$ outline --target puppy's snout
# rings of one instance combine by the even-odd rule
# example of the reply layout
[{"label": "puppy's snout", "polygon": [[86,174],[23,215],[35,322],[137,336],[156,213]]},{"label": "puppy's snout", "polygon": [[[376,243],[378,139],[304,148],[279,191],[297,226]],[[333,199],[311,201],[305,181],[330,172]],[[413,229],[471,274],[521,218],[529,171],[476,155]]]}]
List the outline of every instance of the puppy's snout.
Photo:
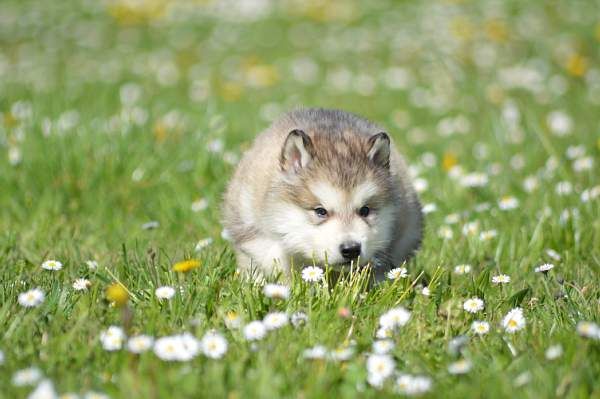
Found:
[{"label": "puppy's snout", "polygon": [[361,252],[361,244],[357,242],[351,241],[347,241],[349,242],[345,242],[340,245],[340,251],[343,257],[347,260],[352,260],[358,258]]}]

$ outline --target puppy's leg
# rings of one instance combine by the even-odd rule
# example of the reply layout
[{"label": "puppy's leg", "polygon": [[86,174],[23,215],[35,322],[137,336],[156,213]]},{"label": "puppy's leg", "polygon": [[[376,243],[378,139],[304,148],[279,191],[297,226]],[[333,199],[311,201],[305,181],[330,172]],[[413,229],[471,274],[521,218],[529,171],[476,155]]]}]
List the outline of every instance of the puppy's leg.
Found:
[{"label": "puppy's leg", "polygon": [[252,275],[260,274],[262,278],[283,272],[287,276],[289,273],[289,264],[286,253],[278,242],[269,238],[257,237],[241,244],[240,249],[237,253],[238,267],[241,273],[256,280],[257,277]]}]

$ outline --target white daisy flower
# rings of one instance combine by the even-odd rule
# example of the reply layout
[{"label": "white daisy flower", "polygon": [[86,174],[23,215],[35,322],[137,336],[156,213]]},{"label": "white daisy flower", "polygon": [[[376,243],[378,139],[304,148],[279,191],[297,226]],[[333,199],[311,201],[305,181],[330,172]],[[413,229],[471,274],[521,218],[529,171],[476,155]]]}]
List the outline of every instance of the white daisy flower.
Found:
[{"label": "white daisy flower", "polygon": [[296,312],[292,314],[291,318],[291,322],[294,327],[298,327],[303,325],[307,323],[308,321],[308,316],[303,312]]},{"label": "white daisy flower", "polygon": [[588,338],[596,339],[596,340],[600,339],[600,326],[594,322],[588,321],[579,321],[576,327],[577,333],[582,336]]},{"label": "white daisy flower", "polygon": [[311,348],[310,348],[303,351],[303,357],[307,359],[324,359],[327,354],[327,350],[324,346],[320,345],[317,345]]},{"label": "white daisy flower", "polygon": [[202,198],[192,202],[191,206],[191,210],[194,212],[199,212],[204,210],[207,209],[208,205],[208,201],[206,199]]},{"label": "white daisy flower", "polygon": [[120,327],[116,326],[111,326],[106,330],[100,333],[100,340],[102,345],[105,350],[109,351],[113,351],[120,350],[126,337],[124,331]]},{"label": "white daisy flower", "polygon": [[354,355],[355,351],[353,347],[351,346],[342,346],[330,351],[329,352],[329,357],[334,361],[346,361],[348,360]]},{"label": "white daisy flower", "polygon": [[560,357],[563,353],[563,349],[561,345],[557,344],[558,345],[553,345],[547,348],[546,352],[545,350],[545,355],[546,359],[550,360],[554,360]]},{"label": "white daisy flower", "polygon": [[535,268],[534,271],[537,272],[546,273],[554,268],[554,265],[549,263],[545,263]]},{"label": "white daisy flower", "polygon": [[194,358],[200,353],[201,349],[201,342],[198,341],[198,339],[188,332],[186,332],[175,337],[179,341],[180,345],[180,350],[178,360],[181,361],[188,361]]},{"label": "white daisy flower", "polygon": [[273,312],[268,314],[264,317],[263,322],[267,330],[274,330],[282,327],[288,324],[288,314],[281,312]]},{"label": "white daisy flower", "polygon": [[267,330],[263,322],[256,320],[258,321],[253,321],[249,323],[244,327],[243,331],[245,339],[249,341],[255,341],[263,339],[266,336]]},{"label": "white daisy flower", "polygon": [[462,275],[470,273],[471,269],[471,265],[467,264],[463,264],[455,266],[454,271],[455,274]]},{"label": "white daisy flower", "polygon": [[322,268],[315,266],[307,266],[309,267],[305,267],[302,271],[302,278],[304,281],[311,282],[315,282],[320,281],[322,280],[324,276],[324,272]]},{"label": "white daisy flower", "polygon": [[391,356],[384,354],[374,354],[369,356],[368,356],[366,364],[367,370],[369,374],[380,378],[385,379],[391,376],[394,371],[395,367],[395,362]]},{"label": "white daisy flower", "polygon": [[555,190],[556,194],[561,195],[561,196],[568,195],[572,193],[573,189],[572,183],[568,181],[562,181],[556,184]]},{"label": "white daisy flower", "polygon": [[471,188],[479,187],[483,187],[487,185],[489,180],[487,174],[483,173],[475,172],[477,173],[472,173],[464,175],[460,180],[461,186]]},{"label": "white daisy flower", "polygon": [[54,388],[53,383],[49,379],[45,379],[40,382],[34,391],[31,392],[27,398],[30,399],[57,399],[59,398]]},{"label": "white daisy flower", "polygon": [[0,365],[4,364],[5,357],[4,352],[0,350]]},{"label": "white daisy flower", "polygon": [[476,313],[484,309],[484,301],[479,298],[475,297],[469,299],[464,302],[463,307],[464,310],[470,313]]},{"label": "white daisy flower", "polygon": [[94,260],[88,260],[85,262],[87,266],[90,270],[96,270],[98,267],[98,262]]},{"label": "white daisy flower", "polygon": [[290,296],[290,289],[288,286],[279,284],[266,284],[263,288],[263,292],[265,296],[269,298],[280,299],[288,299]]},{"label": "white daisy flower", "polygon": [[176,292],[174,288],[169,286],[160,286],[162,287],[158,287],[155,291],[155,294],[158,299],[164,299],[168,300],[172,298],[175,294],[175,292]]},{"label": "white daisy flower", "polygon": [[399,393],[410,396],[416,396],[425,393],[430,390],[432,386],[432,382],[430,378],[425,376],[415,376],[407,374],[400,374],[396,382],[396,388]]},{"label": "white daisy flower", "polygon": [[454,234],[451,228],[447,226],[441,226],[438,230],[438,236],[443,239],[452,239]]},{"label": "white daisy flower", "polygon": [[57,271],[62,269],[63,265],[60,261],[54,260],[47,260],[42,263],[41,267],[46,270]]},{"label": "white daisy flower", "polygon": [[83,399],[110,399],[110,397],[106,394],[99,392],[91,391],[87,391],[83,397]]},{"label": "white daisy flower", "polygon": [[570,134],[573,126],[573,122],[571,118],[568,114],[561,110],[556,110],[549,113],[546,120],[549,127],[552,133],[557,136],[565,136]]},{"label": "white daisy flower", "polygon": [[496,237],[497,237],[498,234],[496,230],[493,229],[491,230],[482,231],[479,236],[481,242],[482,241],[489,241]]},{"label": "white daisy flower", "polygon": [[460,220],[460,215],[457,213],[450,213],[452,214],[448,214],[444,219],[444,222],[447,224],[455,224],[459,222]]},{"label": "white daisy flower", "polygon": [[209,238],[202,239],[197,242],[194,249],[195,252],[199,252],[213,243],[213,239],[209,237]]},{"label": "white daisy flower", "polygon": [[227,328],[232,329],[237,329],[241,327],[242,323],[242,319],[239,315],[239,314],[233,311],[229,311],[225,316],[225,324]]},{"label": "white daisy flower", "polygon": [[461,374],[465,374],[469,372],[471,370],[472,364],[469,360],[465,359],[461,359],[457,361],[452,363],[448,366],[448,371],[449,373],[454,375]]},{"label": "white daisy flower", "polygon": [[546,254],[551,258],[556,261],[560,261],[562,259],[560,254],[556,251],[552,249],[548,248],[547,250],[546,248]]},{"label": "white daisy flower", "polygon": [[521,308],[514,308],[508,312],[502,321],[502,326],[504,327],[505,331],[509,333],[513,333],[520,330],[524,328],[526,324],[526,320],[525,319]]},{"label": "white daisy flower", "polygon": [[515,209],[519,206],[519,202],[518,199],[512,196],[503,196],[498,203],[499,208],[502,210],[510,210]]},{"label": "white daisy flower", "polygon": [[130,352],[138,354],[145,352],[153,347],[154,341],[153,337],[146,335],[140,335],[136,336],[130,337],[127,343],[127,348]]},{"label": "white daisy flower", "polygon": [[426,203],[428,204],[424,204],[422,208],[422,212],[425,214],[428,214],[436,211],[437,209],[437,205],[434,203]]},{"label": "white daisy flower", "polygon": [[479,231],[479,227],[480,225],[479,221],[473,221],[464,224],[462,230],[463,235],[466,236],[472,236],[476,235]]},{"label": "white daisy flower", "polygon": [[490,330],[490,325],[491,324],[486,321],[481,321],[475,320],[471,325],[471,329],[475,334],[479,335],[483,335],[487,334]]},{"label": "white daisy flower", "polygon": [[376,333],[376,338],[380,339],[384,339],[391,338],[393,335],[393,329],[385,327],[379,327]]},{"label": "white daisy flower", "polygon": [[406,268],[402,267],[398,268],[394,268],[390,270],[387,274],[387,278],[393,280],[404,278],[408,277],[408,272]]},{"label": "white daisy flower", "polygon": [[218,359],[223,357],[227,351],[228,347],[227,340],[221,335],[215,332],[208,332],[202,339],[200,343],[201,344],[202,352],[208,357],[214,359]]},{"label": "white daisy flower", "polygon": [[397,307],[387,311],[382,315],[380,317],[379,321],[380,327],[393,330],[403,326],[409,321],[411,314],[409,311],[402,307]]},{"label": "white daisy flower", "polygon": [[82,278],[77,278],[72,285],[73,288],[77,291],[82,291],[87,290],[91,283],[88,279]]},{"label": "white daisy flower", "polygon": [[581,195],[581,201],[585,203],[600,197],[600,185],[599,185],[588,189],[584,190]]},{"label": "white daisy flower", "polygon": [[590,156],[586,156],[588,157],[582,157],[575,160],[572,165],[572,169],[576,172],[581,172],[585,171],[592,170],[594,166],[594,159]]},{"label": "white daisy flower", "polygon": [[169,361],[176,361],[180,360],[183,350],[183,345],[180,339],[176,336],[168,336],[159,338],[155,341],[153,349],[156,356],[162,360]]},{"label": "white daisy flower", "polygon": [[572,160],[578,158],[585,156],[586,152],[586,148],[584,145],[580,145],[574,146],[575,145],[571,145],[567,147],[566,154],[567,158]]},{"label": "white daisy flower", "polygon": [[537,177],[533,176],[529,176],[524,179],[523,184],[523,188],[526,192],[530,193],[534,191],[538,188],[539,184],[539,180]]},{"label": "white daisy flower", "polygon": [[42,372],[36,367],[29,367],[31,368],[21,369],[14,373],[12,377],[12,381],[13,385],[18,386],[24,386],[33,385],[39,381],[42,377]]},{"label": "white daisy flower", "polygon": [[422,295],[427,297],[430,296],[430,290],[428,286],[426,286],[422,288],[421,293]]},{"label": "white daisy flower", "polygon": [[394,347],[395,345],[393,341],[389,339],[381,339],[383,340],[378,340],[374,341],[372,346],[374,354],[378,354],[380,355],[389,353]]},{"label": "white daisy flower", "polygon": [[44,293],[40,288],[35,288],[28,291],[22,293],[18,295],[18,302],[21,306],[26,307],[36,307],[40,305],[44,301],[45,297]]},{"label": "white daisy flower", "polygon": [[505,274],[501,274],[492,277],[492,283],[497,284],[506,284],[510,283],[511,279],[510,276],[509,276]]}]

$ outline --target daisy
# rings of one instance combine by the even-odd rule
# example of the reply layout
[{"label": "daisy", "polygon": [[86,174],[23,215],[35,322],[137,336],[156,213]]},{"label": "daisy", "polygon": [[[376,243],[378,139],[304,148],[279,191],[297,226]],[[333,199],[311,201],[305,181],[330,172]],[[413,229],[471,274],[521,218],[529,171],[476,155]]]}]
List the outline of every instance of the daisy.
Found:
[{"label": "daisy", "polygon": [[264,295],[269,298],[278,299],[288,299],[290,295],[290,289],[287,285],[273,284],[266,284],[263,288]]},{"label": "daisy", "polygon": [[263,322],[267,330],[274,330],[282,327],[288,324],[288,317],[286,313],[280,312],[273,312],[268,314],[264,317]]},{"label": "daisy", "polygon": [[479,173],[471,173],[463,176],[460,180],[461,186],[470,188],[483,187],[488,184],[488,178],[487,174],[483,173]]},{"label": "daisy", "polygon": [[524,328],[526,324],[526,320],[525,319],[521,308],[515,308],[510,310],[502,320],[502,324],[506,332],[513,333],[520,330]]},{"label": "daisy", "polygon": [[558,345],[553,345],[549,347],[548,348],[545,352],[545,358],[549,360],[553,360],[559,358],[563,353],[563,349],[561,345],[557,344]]},{"label": "daisy", "polygon": [[394,347],[394,343],[392,340],[388,339],[381,339],[383,340],[378,340],[374,341],[372,346],[373,348],[373,353],[381,355],[386,354],[390,352]]},{"label": "daisy", "polygon": [[556,261],[560,261],[561,259],[561,258],[560,254],[556,251],[552,249],[548,248],[547,250],[546,248],[546,254],[551,258]]},{"label": "daisy", "polygon": [[42,263],[41,267],[46,270],[56,271],[61,270],[63,265],[60,261],[54,260],[47,260]]},{"label": "daisy", "polygon": [[178,359],[176,360],[183,361],[187,361],[191,360],[197,356],[200,352],[201,348],[201,343],[191,334],[185,331],[185,333],[175,336],[175,339],[179,341],[179,346]]},{"label": "daisy", "polygon": [[373,354],[368,357],[366,365],[368,373],[375,376],[376,378],[385,379],[392,375],[394,371],[395,367],[395,363],[391,356],[384,354]]},{"label": "daisy", "polygon": [[454,375],[461,374],[465,374],[469,372],[472,366],[472,364],[469,360],[465,359],[461,359],[451,364],[448,367],[448,371],[449,373]]},{"label": "daisy", "polygon": [[206,239],[202,239],[197,242],[194,249],[195,252],[199,252],[213,243],[213,239],[211,238],[204,238]]},{"label": "daisy", "polygon": [[242,319],[239,315],[239,314],[233,311],[230,311],[226,313],[225,318],[225,324],[227,328],[232,329],[236,329],[240,328],[242,323]]},{"label": "daisy", "polygon": [[248,341],[255,341],[263,339],[266,335],[267,330],[263,322],[256,320],[258,321],[253,321],[249,323],[245,326],[243,330],[244,336]]},{"label": "daisy", "polygon": [[298,327],[303,325],[307,323],[308,319],[308,316],[303,312],[296,312],[292,314],[291,318],[291,322],[294,327]]},{"label": "daisy", "polygon": [[322,268],[315,266],[308,266],[310,267],[305,267],[302,271],[302,278],[304,281],[311,282],[315,282],[320,281],[323,279],[324,273]]},{"label": "daisy", "polygon": [[381,315],[379,321],[380,326],[384,328],[392,330],[405,325],[409,321],[411,314],[409,311],[402,307],[398,307],[390,310]]},{"label": "daisy", "polygon": [[497,284],[505,284],[510,283],[511,279],[510,276],[509,276],[505,274],[501,274],[492,277],[492,283]]},{"label": "daisy", "polygon": [[428,286],[426,286],[422,288],[421,293],[422,295],[427,297],[430,296],[430,290]]},{"label": "daisy", "polygon": [[563,196],[564,195],[568,195],[572,193],[573,189],[571,182],[567,181],[562,181],[556,184],[555,190],[556,194]]},{"label": "daisy", "polygon": [[38,368],[34,367],[29,367],[31,368],[21,369],[14,373],[12,377],[12,381],[13,385],[18,386],[22,386],[33,385],[39,381],[42,377],[42,372]]},{"label": "daisy", "polygon": [[0,349],[0,364],[1,366],[4,362],[5,357],[3,352]]},{"label": "daisy", "polygon": [[391,338],[393,335],[393,331],[391,328],[383,327],[378,328],[378,329],[376,333],[376,338],[380,339],[384,339]]},{"label": "daisy", "polygon": [[549,271],[554,268],[554,265],[549,263],[546,263],[539,266],[534,269],[535,272],[547,273]]},{"label": "daisy", "polygon": [[482,241],[489,241],[496,237],[497,237],[497,231],[492,229],[493,230],[488,230],[481,232],[479,236],[481,242]]},{"label": "daisy", "polygon": [[412,396],[420,395],[430,390],[432,385],[432,381],[429,377],[421,376],[416,376],[405,374],[400,374],[396,382],[396,387],[399,393],[407,395]]},{"label": "daisy", "polygon": [[436,211],[437,209],[437,205],[434,203],[426,203],[428,204],[424,204],[422,208],[422,212],[425,214],[428,214]]},{"label": "daisy", "polygon": [[49,399],[59,398],[54,388],[53,383],[48,379],[46,379],[41,381],[35,389],[29,394],[28,399],[46,399],[51,398]]},{"label": "daisy", "polygon": [[408,272],[406,268],[402,267],[398,268],[395,268],[390,270],[387,274],[387,278],[391,280],[397,280],[395,279],[405,278],[408,276]]},{"label": "daisy", "polygon": [[454,271],[455,274],[462,275],[469,273],[470,273],[471,269],[471,265],[467,264],[463,264],[455,266]]},{"label": "daisy", "polygon": [[172,298],[175,294],[175,290],[173,287],[167,286],[160,286],[162,287],[158,287],[155,291],[155,294],[158,299],[164,299],[168,300]]},{"label": "daisy", "polygon": [[18,301],[21,306],[26,307],[36,307],[40,305],[44,301],[45,295],[42,290],[38,288],[35,288],[28,291],[22,293],[18,295]]},{"label": "daisy", "polygon": [[472,236],[476,235],[479,231],[479,221],[472,221],[474,222],[469,222],[463,225],[462,232],[464,236]]},{"label": "daisy", "polygon": [[303,356],[304,358],[309,359],[322,359],[326,356],[327,352],[327,350],[324,346],[320,345],[317,345],[313,347],[305,350],[304,349]]},{"label": "daisy", "polygon": [[138,354],[145,352],[153,347],[154,340],[151,336],[143,335],[140,335],[129,338],[127,345],[127,348],[130,352]]},{"label": "daisy", "polygon": [[447,226],[441,226],[438,230],[438,236],[443,239],[452,239],[454,234],[451,228]]},{"label": "daisy", "polygon": [[204,210],[207,209],[208,205],[208,201],[206,199],[202,198],[192,202],[191,206],[191,210],[194,212],[199,212]]},{"label": "daisy", "polygon": [[84,395],[83,399],[110,399],[110,397],[106,394],[98,392],[93,391],[89,391]]},{"label": "daisy", "polygon": [[223,357],[227,351],[228,344],[225,338],[221,335],[215,332],[208,332],[202,339],[200,343],[202,351],[207,357],[214,359],[218,359]]},{"label": "daisy", "polygon": [[329,354],[330,358],[334,361],[346,361],[350,359],[354,354],[354,348],[351,346],[342,346],[330,351]]},{"label": "daisy", "polygon": [[90,270],[96,270],[98,267],[98,262],[94,260],[89,260],[85,262],[87,266]]},{"label": "daisy", "polygon": [[539,181],[537,177],[533,176],[529,176],[524,179],[523,184],[523,188],[526,192],[530,193],[534,191],[538,188],[539,184]]},{"label": "daisy", "polygon": [[82,278],[78,278],[80,279],[76,279],[72,285],[73,288],[77,291],[82,291],[87,290],[91,283],[88,279]]},{"label": "daisy", "polygon": [[183,347],[181,340],[176,336],[167,336],[159,338],[155,341],[153,349],[156,356],[162,360],[169,361],[175,361],[180,360]]},{"label": "daisy", "polygon": [[109,351],[113,351],[120,350],[126,337],[124,331],[120,327],[116,326],[111,326],[106,330],[100,333],[100,340],[102,345],[105,350]]},{"label": "daisy", "polygon": [[590,156],[586,156],[588,157],[582,157],[575,160],[572,165],[572,169],[576,172],[580,172],[589,170],[593,169],[594,163],[594,159]]},{"label": "daisy", "polygon": [[484,321],[473,321],[472,326],[471,324],[471,329],[475,334],[480,335],[484,335],[488,333],[490,329],[490,326],[488,322]]},{"label": "daisy", "polygon": [[582,336],[588,338],[596,339],[600,339],[600,326],[594,322],[586,321],[579,321],[576,327],[577,333]]},{"label": "daisy", "polygon": [[519,200],[512,196],[503,196],[498,203],[499,208],[502,210],[509,210],[516,209],[519,205]]}]

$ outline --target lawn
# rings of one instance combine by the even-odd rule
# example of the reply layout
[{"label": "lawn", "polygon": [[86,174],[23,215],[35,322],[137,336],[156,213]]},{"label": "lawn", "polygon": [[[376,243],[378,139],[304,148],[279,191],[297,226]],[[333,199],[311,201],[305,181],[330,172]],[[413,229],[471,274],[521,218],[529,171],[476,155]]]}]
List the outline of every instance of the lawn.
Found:
[{"label": "lawn", "polygon": [[[411,1],[131,0],[2,0],[0,12],[0,398],[155,398],[392,397],[579,398],[600,397],[600,183],[600,18],[598,1]],[[220,216],[221,195],[239,157],[255,136],[280,114],[303,105],[346,109],[384,125],[407,159],[427,217],[422,248],[395,277],[367,291],[365,272],[356,272],[334,285],[328,277],[307,282],[300,272],[269,287],[239,279],[231,246],[223,237]]]}]

